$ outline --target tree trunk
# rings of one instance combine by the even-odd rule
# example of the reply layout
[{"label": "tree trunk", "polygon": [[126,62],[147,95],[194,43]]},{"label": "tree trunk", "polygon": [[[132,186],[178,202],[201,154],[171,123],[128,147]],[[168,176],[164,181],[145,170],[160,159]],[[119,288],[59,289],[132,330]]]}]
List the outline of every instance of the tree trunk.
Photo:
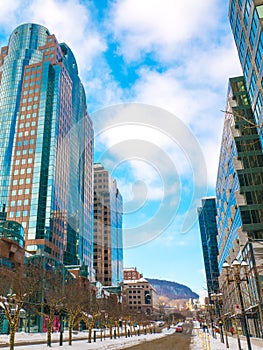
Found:
[{"label": "tree trunk", "polygon": [[88,342],[91,343],[92,333],[92,327],[93,326],[89,325],[88,332]]},{"label": "tree trunk", "polygon": [[69,324],[69,343],[68,343],[71,347],[72,343],[72,333],[73,327],[71,321]]},{"label": "tree trunk", "polygon": [[124,328],[125,332],[125,336],[127,339],[127,321],[125,320]]},{"label": "tree trunk", "polygon": [[15,339],[16,329],[16,325],[10,325],[9,329],[10,335],[10,340],[9,342],[10,346],[10,350],[14,350]]},{"label": "tree trunk", "polygon": [[47,346],[50,347],[51,347],[52,340],[53,320],[54,322],[54,309],[53,311],[51,308],[50,313],[48,321],[47,339]]},{"label": "tree trunk", "polygon": [[49,319],[48,323],[48,327],[47,338],[47,346],[50,347],[51,347],[51,342],[52,340],[51,341],[52,334],[51,336],[52,332],[52,324]]}]

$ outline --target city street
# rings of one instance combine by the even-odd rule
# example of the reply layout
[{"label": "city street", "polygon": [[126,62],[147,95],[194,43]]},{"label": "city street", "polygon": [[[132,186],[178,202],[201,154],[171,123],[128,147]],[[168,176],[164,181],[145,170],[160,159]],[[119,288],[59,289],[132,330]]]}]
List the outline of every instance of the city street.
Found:
[{"label": "city street", "polygon": [[[129,337],[127,338],[123,337],[119,339],[111,339],[107,338],[101,341],[98,337],[96,341],[89,344],[87,340],[79,340],[77,339],[84,336],[81,331],[77,336],[76,334],[71,347],[66,340],[63,342],[63,346],[60,346],[58,342],[59,337],[59,333],[53,334],[52,341],[52,349],[58,350],[69,349],[79,350],[112,349],[116,350],[121,349],[137,349],[148,350],[161,349],[172,350],[176,347],[177,350],[189,350],[191,340],[192,326],[186,324],[183,333],[176,333],[174,328],[169,329],[165,328],[159,333],[136,336]],[[46,345],[45,343],[39,344],[35,342],[44,341],[47,334],[17,334],[17,343],[21,343],[16,345],[15,349],[24,350],[42,350]],[[1,350],[8,350],[9,346],[4,346],[2,342],[7,341],[6,337],[0,336],[0,346]],[[20,345],[23,343],[28,342],[28,345]]]},{"label": "city street", "polygon": [[145,342],[141,344],[127,348],[133,350],[167,350],[189,350],[190,348],[191,337],[192,331],[192,326],[188,325],[184,325],[184,331],[181,333],[174,333],[165,337],[160,338],[156,340],[154,340],[150,342]]}]

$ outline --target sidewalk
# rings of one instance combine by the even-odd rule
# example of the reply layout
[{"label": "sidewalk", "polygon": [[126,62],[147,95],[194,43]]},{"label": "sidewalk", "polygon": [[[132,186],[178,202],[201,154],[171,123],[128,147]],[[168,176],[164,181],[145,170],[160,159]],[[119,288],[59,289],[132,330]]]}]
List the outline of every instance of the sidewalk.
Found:
[{"label": "sidewalk", "polygon": [[[216,334],[216,339],[211,336],[211,330],[210,333],[204,333],[200,328],[194,328],[192,335],[191,350],[223,350],[227,349],[225,337],[224,338],[224,343],[221,342],[220,334]],[[238,341],[237,336],[228,335],[227,339],[228,337],[229,350],[239,350]],[[263,339],[254,338],[250,338],[251,344],[253,350],[263,350]],[[240,336],[241,350],[248,350],[247,344],[246,340],[244,336]]]}]

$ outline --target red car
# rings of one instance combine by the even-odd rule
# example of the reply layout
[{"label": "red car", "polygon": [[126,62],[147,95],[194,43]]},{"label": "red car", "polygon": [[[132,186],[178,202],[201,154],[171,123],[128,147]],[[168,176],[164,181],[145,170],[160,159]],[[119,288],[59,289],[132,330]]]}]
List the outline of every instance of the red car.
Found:
[{"label": "red car", "polygon": [[181,325],[177,325],[175,328],[176,332],[180,332],[180,334],[183,330],[183,327]]}]

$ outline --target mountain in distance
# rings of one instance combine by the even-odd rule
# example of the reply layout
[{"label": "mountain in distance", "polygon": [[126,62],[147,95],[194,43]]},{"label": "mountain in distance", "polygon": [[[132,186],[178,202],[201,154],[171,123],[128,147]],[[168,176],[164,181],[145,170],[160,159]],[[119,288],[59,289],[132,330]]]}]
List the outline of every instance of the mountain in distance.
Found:
[{"label": "mountain in distance", "polygon": [[194,299],[198,299],[199,295],[191,290],[190,288],[184,285],[175,282],[163,280],[156,279],[146,278],[149,283],[154,287],[158,294],[166,297],[172,300],[190,299],[190,298]]}]

